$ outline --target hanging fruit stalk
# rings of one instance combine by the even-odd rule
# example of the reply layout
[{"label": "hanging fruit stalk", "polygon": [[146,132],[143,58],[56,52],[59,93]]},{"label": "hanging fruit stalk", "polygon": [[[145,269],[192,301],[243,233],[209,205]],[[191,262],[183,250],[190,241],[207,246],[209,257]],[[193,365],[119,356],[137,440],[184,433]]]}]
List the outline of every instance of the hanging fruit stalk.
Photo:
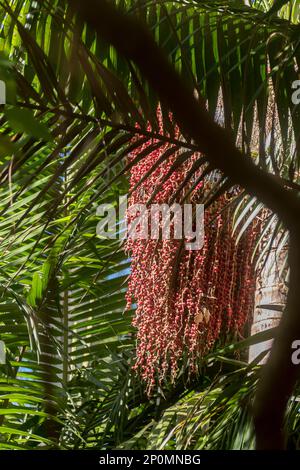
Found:
[{"label": "hanging fruit stalk", "polygon": [[[161,383],[167,377],[176,378],[183,357],[187,357],[190,372],[196,372],[200,359],[211,349],[217,340],[224,339],[229,332],[238,335],[242,334],[246,322],[250,321],[253,313],[256,276],[251,258],[260,228],[257,219],[252,222],[237,244],[230,225],[231,209],[228,203],[238,190],[220,196],[205,212],[205,231],[203,248],[196,250],[184,250],[181,240],[127,239],[126,249],[131,258],[131,271],[127,294],[127,309],[136,302],[136,308],[133,323],[137,330],[137,346],[135,367],[145,382],[149,394],[157,383]],[[131,170],[130,187],[132,191],[129,201],[129,207],[138,203],[146,204],[157,187],[159,190],[153,199],[153,203],[168,203],[172,196],[178,189],[199,154],[195,154],[177,168],[164,183],[163,180],[178,157],[178,152],[162,163],[134,190],[135,186],[153,166],[168,148],[167,144],[153,151],[134,165]],[[189,202],[194,204],[202,201],[212,184],[207,177],[189,194]],[[145,143],[130,155],[130,159],[135,159],[146,147],[157,143],[154,139]],[[177,203],[192,186],[192,180],[178,195]],[[194,178],[200,177],[201,168]],[[128,223],[133,222],[128,214]],[[180,132],[176,129],[177,137]]]}]

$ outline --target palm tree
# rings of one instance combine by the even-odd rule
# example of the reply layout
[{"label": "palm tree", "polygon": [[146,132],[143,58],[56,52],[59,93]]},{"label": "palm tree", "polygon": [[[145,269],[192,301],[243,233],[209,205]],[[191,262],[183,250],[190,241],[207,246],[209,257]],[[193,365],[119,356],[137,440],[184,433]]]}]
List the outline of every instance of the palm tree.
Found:
[{"label": "palm tree", "polygon": [[[186,131],[182,140],[175,137],[167,103],[162,104],[165,134],[159,133],[156,111],[160,96],[138,67],[98,33],[90,22],[84,23],[71,1],[3,1],[0,6],[1,24],[0,79],[5,80],[7,100],[1,111],[1,197],[0,232],[2,252],[1,269],[0,339],[6,344],[6,361],[0,368],[1,411],[0,418],[1,449],[45,447],[67,449],[116,448],[252,448],[253,438],[250,409],[260,369],[255,360],[248,364],[245,353],[250,344],[273,338],[274,328],[241,340],[229,338],[227,344],[218,346],[203,360],[201,375],[188,380],[185,365],[175,384],[167,383],[148,400],[141,382],[131,369],[135,352],[134,330],[131,324],[132,312],[123,314],[129,262],[117,240],[103,240],[96,236],[96,209],[100,203],[116,203],[118,196],[127,193],[128,154],[136,146],[149,141],[148,154],[158,143],[170,145],[165,157],[170,156],[170,148],[196,151],[198,145]],[[126,14],[146,23],[159,45],[188,86],[204,97],[210,115],[214,118],[221,105],[223,124],[246,156],[292,194],[297,194],[299,187],[299,110],[291,100],[299,62],[297,2],[291,2],[279,11],[271,11],[268,1],[246,5],[241,1],[126,1],[115,2]],[[260,199],[245,191],[236,200],[236,228],[241,234],[262,209]],[[287,228],[269,211],[260,240],[271,240],[270,225],[276,235],[287,237]],[[290,402],[287,426],[291,446],[297,447],[298,412],[295,403]],[[222,178],[216,182],[207,205],[236,181],[224,172]]]}]

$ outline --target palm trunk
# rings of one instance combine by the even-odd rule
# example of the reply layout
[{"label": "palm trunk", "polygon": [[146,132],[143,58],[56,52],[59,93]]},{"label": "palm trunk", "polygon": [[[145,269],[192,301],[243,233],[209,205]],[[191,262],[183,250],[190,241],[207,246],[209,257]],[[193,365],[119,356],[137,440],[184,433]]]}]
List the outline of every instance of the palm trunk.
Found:
[{"label": "palm trunk", "polygon": [[[251,336],[271,328],[278,326],[282,315],[283,308],[286,303],[287,289],[285,283],[286,270],[283,265],[286,258],[286,247],[283,248],[278,255],[277,251],[278,245],[278,239],[275,239],[271,246],[270,250],[258,277],[255,298],[255,307],[253,321],[251,329]],[[252,345],[249,349],[249,363],[256,359],[260,364],[264,364],[268,358],[268,354],[263,355],[264,351],[270,350],[272,344],[272,340],[268,340],[257,344]],[[262,356],[259,360],[259,356]]]}]

